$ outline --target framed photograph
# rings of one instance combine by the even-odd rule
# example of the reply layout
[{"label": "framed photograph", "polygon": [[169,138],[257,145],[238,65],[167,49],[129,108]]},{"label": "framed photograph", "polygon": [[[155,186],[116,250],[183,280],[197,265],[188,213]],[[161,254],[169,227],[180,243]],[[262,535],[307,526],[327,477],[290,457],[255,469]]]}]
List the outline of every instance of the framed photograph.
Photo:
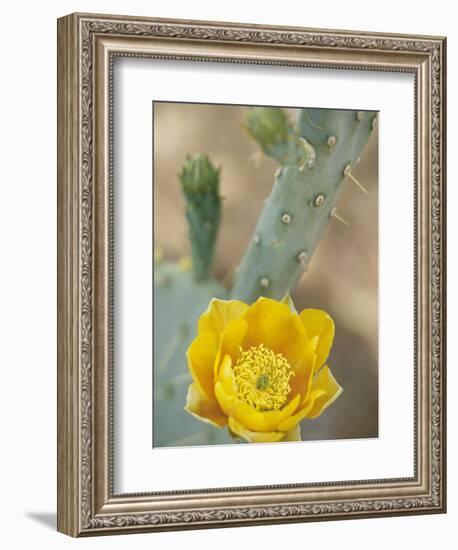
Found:
[{"label": "framed photograph", "polygon": [[74,13],[58,20],[58,531],[76,536],[445,512],[445,38]]}]

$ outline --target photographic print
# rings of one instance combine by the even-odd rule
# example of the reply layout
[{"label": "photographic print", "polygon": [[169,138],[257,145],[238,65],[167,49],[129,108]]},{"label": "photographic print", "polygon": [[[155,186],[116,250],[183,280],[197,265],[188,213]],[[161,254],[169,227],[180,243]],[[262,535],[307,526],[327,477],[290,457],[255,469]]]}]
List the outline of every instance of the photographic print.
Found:
[{"label": "photographic print", "polygon": [[370,438],[378,437],[378,263],[377,112],[314,108],[299,108],[154,102],[154,295],[153,447]]},{"label": "photographic print", "polygon": [[446,41],[444,37],[121,16],[73,13],[58,20],[58,427],[58,530],[73,537],[439,513],[446,512],[446,271],[445,267],[446,154]]},{"label": "photographic print", "polygon": [[72,537],[438,513],[446,511],[445,145],[446,41],[444,37],[330,30],[76,13],[58,21],[58,459],[58,530]]}]

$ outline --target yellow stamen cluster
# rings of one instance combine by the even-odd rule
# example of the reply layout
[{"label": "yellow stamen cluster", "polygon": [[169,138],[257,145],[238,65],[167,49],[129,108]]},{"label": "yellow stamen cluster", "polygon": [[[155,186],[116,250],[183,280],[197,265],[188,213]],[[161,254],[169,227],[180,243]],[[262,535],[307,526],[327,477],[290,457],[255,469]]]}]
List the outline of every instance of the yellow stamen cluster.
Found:
[{"label": "yellow stamen cluster", "polygon": [[289,382],[294,373],[286,359],[281,353],[275,353],[262,344],[252,347],[245,351],[241,350],[240,356],[234,368],[239,397],[257,410],[262,411],[277,410],[283,407],[286,402],[291,389]]}]

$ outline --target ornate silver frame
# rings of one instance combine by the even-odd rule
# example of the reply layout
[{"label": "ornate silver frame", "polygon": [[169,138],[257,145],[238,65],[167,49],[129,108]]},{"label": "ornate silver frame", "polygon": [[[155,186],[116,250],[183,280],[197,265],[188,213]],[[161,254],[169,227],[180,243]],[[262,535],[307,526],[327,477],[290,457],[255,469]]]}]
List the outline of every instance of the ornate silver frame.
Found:
[{"label": "ornate silver frame", "polygon": [[[58,530],[73,536],[337,519],[439,512],[445,512],[445,99],[445,39],[440,37],[396,35],[134,17],[73,14],[58,20],[58,370]],[[415,474],[412,478],[261,487],[118,495],[113,493],[112,425],[110,411],[112,407],[112,257],[111,166],[112,60],[117,56],[321,67],[413,73],[416,85],[415,110],[415,254],[415,324]]]}]

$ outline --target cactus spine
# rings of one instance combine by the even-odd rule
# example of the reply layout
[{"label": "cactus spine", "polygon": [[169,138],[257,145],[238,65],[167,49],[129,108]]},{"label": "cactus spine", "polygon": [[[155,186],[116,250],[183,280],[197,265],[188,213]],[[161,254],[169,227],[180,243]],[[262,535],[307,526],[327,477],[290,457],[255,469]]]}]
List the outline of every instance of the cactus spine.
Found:
[{"label": "cactus spine", "polygon": [[296,127],[292,128],[281,116],[274,119],[283,122],[269,125],[256,119],[273,119],[272,114],[259,109],[248,116],[248,131],[257,141],[265,153],[281,163],[277,171],[272,191],[260,216],[252,239],[239,268],[231,293],[232,297],[251,303],[261,295],[281,300],[294,286],[307,265],[330,219],[335,213],[335,209],[342,183],[357,162],[375,124],[377,114],[372,112],[313,109],[301,109]]}]

